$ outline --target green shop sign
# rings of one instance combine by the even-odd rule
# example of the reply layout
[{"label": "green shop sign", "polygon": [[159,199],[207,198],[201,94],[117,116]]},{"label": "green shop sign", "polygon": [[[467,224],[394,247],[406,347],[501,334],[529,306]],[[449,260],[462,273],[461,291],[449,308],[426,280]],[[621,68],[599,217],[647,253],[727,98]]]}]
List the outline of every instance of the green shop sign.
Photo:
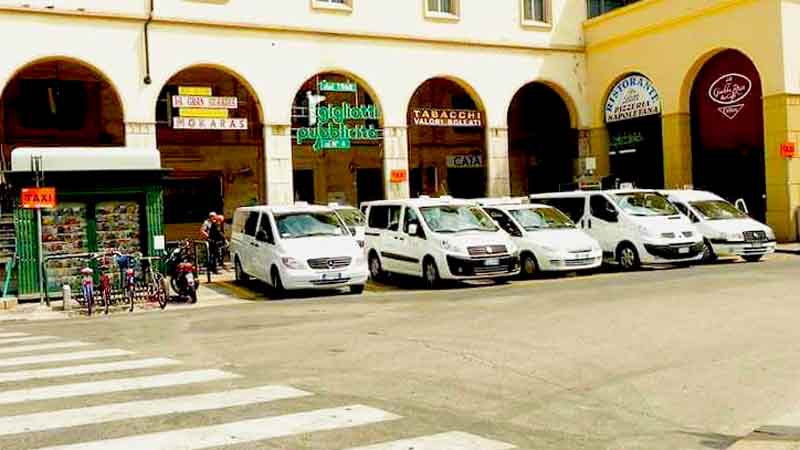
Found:
[{"label": "green shop sign", "polygon": [[377,120],[381,117],[376,105],[353,106],[347,103],[342,103],[338,105],[317,106],[316,111],[317,121],[315,127],[305,127],[297,129],[296,138],[297,145],[302,145],[312,141],[314,151],[320,151],[324,149],[336,149],[343,150],[350,149],[352,140],[370,141],[381,140],[379,130],[373,125],[358,125],[352,126],[348,125],[348,121]]},{"label": "green shop sign", "polygon": [[339,82],[324,80],[318,82],[318,91],[335,92],[350,92],[354,93],[357,92],[357,87],[356,83],[350,82]]}]

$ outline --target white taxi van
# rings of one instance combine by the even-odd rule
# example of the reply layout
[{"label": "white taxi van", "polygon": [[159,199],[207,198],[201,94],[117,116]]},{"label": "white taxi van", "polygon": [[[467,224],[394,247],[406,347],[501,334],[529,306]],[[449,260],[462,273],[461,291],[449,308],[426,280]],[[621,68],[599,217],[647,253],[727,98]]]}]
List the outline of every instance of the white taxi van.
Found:
[{"label": "white taxi van", "polygon": [[428,287],[435,287],[442,279],[457,280],[508,278],[519,274],[519,252],[511,237],[496,225],[483,209],[473,202],[446,197],[430,198],[424,196],[417,199],[377,201],[366,204],[367,218],[366,245],[370,274],[375,280],[387,273],[396,273],[421,277]]},{"label": "white taxi van", "polygon": [[774,232],[770,227],[751,218],[745,213],[724,199],[710,192],[694,190],[667,190],[661,192],[684,214],[689,218],[704,236],[704,245],[703,260],[707,262],[713,261],[720,256],[739,256],[750,263],[760,261],[765,255],[775,252],[776,240]]},{"label": "white taxi van", "polygon": [[339,203],[329,203],[328,206],[332,208],[342,221],[347,227],[351,234],[356,240],[360,247],[364,248],[365,242],[366,218],[361,210],[352,206],[337,204]]},{"label": "white taxi van", "polygon": [[538,272],[575,271],[594,269],[602,265],[602,250],[599,243],[585,232],[579,229],[572,220],[556,208],[542,204],[528,203],[527,199],[513,198],[478,199],[478,202],[496,223],[512,237],[520,252],[521,273],[529,278]]},{"label": "white taxi van", "polygon": [[363,292],[368,276],[368,269],[363,251],[334,211],[328,207],[297,203],[292,206],[262,206],[238,208],[234,215],[231,245],[231,256],[234,262],[237,282],[253,277],[265,282],[279,293],[286,290],[348,288],[353,293]]},{"label": "white taxi van", "polygon": [[703,238],[695,226],[664,196],[654,190],[628,189],[566,192],[530,195],[531,201],[551,205],[566,213],[587,233],[600,243],[606,260],[618,263],[623,270],[633,270],[642,265],[688,264],[701,260],[703,249]]}]

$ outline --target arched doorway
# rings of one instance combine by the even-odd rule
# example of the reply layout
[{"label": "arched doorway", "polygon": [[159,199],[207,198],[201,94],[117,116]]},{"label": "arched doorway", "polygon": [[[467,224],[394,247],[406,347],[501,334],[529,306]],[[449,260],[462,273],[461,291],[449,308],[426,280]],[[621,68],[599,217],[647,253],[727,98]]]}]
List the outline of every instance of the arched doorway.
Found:
[{"label": "arched doorway", "polygon": [[695,188],[712,191],[731,201],[744,199],[752,216],[763,221],[766,215],[766,190],[762,92],[761,79],[757,69],[751,60],[739,51],[729,49],[715,55],[703,65],[694,81],[690,97],[692,141],[693,181]]},{"label": "arched doorway", "polygon": [[364,84],[350,76],[338,73],[326,72],[316,75],[305,82],[296,94],[292,109],[293,165],[294,195],[296,200],[318,203],[335,203],[357,205],[361,202],[384,199],[383,160],[383,138],[380,107]]},{"label": "arched doorway", "polygon": [[648,78],[640,74],[629,74],[620,79],[611,89],[605,102],[604,115],[609,137],[610,176],[606,180],[605,187],[616,187],[621,183],[633,183],[636,187],[656,189],[665,188],[661,115],[661,98],[658,90]]},{"label": "arched doorway", "polygon": [[575,166],[578,155],[578,132],[572,128],[569,109],[560,95],[546,84],[534,82],[526,85],[517,92],[512,100],[508,113],[509,139],[509,159],[512,195],[527,195],[531,193],[552,192],[572,189],[575,184]]},{"label": "arched doorway", "polygon": [[199,228],[210,211],[222,213],[230,220],[236,207],[263,204],[266,199],[263,130],[260,104],[255,94],[239,77],[227,70],[215,67],[195,66],[181,71],[170,78],[161,91],[156,104],[157,132],[157,144],[161,154],[162,166],[171,170],[164,183],[164,212],[165,232],[168,240],[197,237]]},{"label": "arched doorway", "polygon": [[484,113],[479,100],[470,95],[465,88],[454,81],[444,78],[432,78],[419,86],[412,97],[407,111],[409,159],[410,176],[409,180],[411,196],[428,195],[449,195],[462,198],[485,197],[487,190],[485,127]]}]

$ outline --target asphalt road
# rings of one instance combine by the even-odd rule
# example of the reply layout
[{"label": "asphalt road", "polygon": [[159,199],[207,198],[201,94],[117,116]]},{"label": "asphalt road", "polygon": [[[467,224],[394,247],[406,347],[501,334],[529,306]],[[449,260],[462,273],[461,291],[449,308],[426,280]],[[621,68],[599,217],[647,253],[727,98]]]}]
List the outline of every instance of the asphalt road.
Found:
[{"label": "asphalt road", "polygon": [[64,447],[71,449],[193,449],[197,448],[346,450],[378,444],[368,450],[497,450],[513,447],[521,449],[723,449],[774,419],[800,411],[800,292],[800,256],[776,255],[761,264],[723,263],[703,267],[550,279],[434,291],[382,288],[360,296],[343,295],[245,303],[219,307],[34,323],[0,323],[0,450]]}]

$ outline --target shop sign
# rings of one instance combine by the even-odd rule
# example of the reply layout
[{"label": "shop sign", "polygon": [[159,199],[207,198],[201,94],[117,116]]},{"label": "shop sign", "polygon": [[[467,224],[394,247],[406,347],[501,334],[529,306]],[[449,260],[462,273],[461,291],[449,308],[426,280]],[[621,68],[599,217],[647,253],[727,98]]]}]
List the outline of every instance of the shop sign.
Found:
[{"label": "shop sign", "polygon": [[408,170],[403,169],[390,170],[390,182],[395,183],[402,183],[408,180]]},{"label": "shop sign", "polygon": [[179,95],[186,96],[212,96],[212,87],[184,86],[179,86],[178,91],[179,89]]},{"label": "shop sign", "polygon": [[173,129],[198,130],[248,130],[248,120],[243,118],[225,119],[186,118],[184,117],[175,117],[173,120]]},{"label": "shop sign", "polygon": [[780,151],[781,157],[786,158],[794,158],[796,154],[796,144],[793,142],[785,142],[780,145]]},{"label": "shop sign", "polygon": [[483,160],[482,155],[475,154],[473,155],[452,155],[447,157],[447,168],[483,168]]},{"label": "shop sign", "polygon": [[413,108],[412,111],[414,125],[421,126],[448,127],[483,127],[482,115],[481,111],[471,110],[443,109],[429,108]]},{"label": "shop sign", "polygon": [[177,96],[172,96],[172,106],[176,108],[195,108],[218,109],[238,109],[238,97],[232,97],[200,96],[179,95]]},{"label": "shop sign", "polygon": [[609,123],[661,114],[661,102],[659,92],[649,79],[641,75],[630,75],[617,83],[609,95],[605,107],[605,121]]},{"label": "shop sign", "polygon": [[27,209],[50,208],[56,207],[56,189],[51,187],[40,187],[38,188],[22,188],[21,193],[21,207]]},{"label": "shop sign", "polygon": [[628,132],[616,135],[612,135],[610,141],[610,145],[611,149],[617,149],[621,147],[629,147],[644,142],[645,138],[641,132]]},{"label": "shop sign", "polygon": [[736,73],[730,73],[723,75],[713,82],[709,88],[708,94],[712,101],[721,106],[716,109],[729,120],[733,120],[741,111],[745,107],[744,102],[752,90],[753,84],[751,80],[744,75]]},{"label": "shop sign", "polygon": [[357,84],[352,82],[340,82],[325,80],[321,80],[318,84],[318,90],[325,92],[344,92],[357,93]]},{"label": "shop sign", "polygon": [[228,110],[226,109],[195,108],[181,108],[179,112],[179,117],[206,118],[214,118],[221,119],[228,118]]},{"label": "shop sign", "polygon": [[320,151],[324,149],[341,150],[350,149],[352,140],[362,140],[373,141],[381,139],[379,130],[373,125],[361,125],[349,126],[348,122],[353,121],[376,120],[380,119],[380,113],[375,105],[363,105],[355,106],[345,102],[338,105],[316,105],[316,121],[315,126],[298,128],[296,132],[296,142],[298,146],[308,142],[313,142],[313,151]]}]

